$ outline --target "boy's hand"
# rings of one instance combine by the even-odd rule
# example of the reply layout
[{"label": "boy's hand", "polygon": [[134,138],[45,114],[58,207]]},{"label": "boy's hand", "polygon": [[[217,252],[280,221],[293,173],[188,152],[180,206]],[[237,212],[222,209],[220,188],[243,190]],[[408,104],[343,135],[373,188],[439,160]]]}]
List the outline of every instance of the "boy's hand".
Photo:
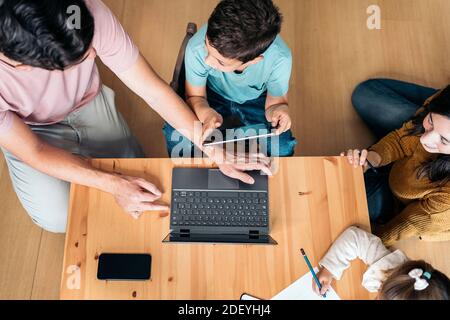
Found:
[{"label": "boy's hand", "polygon": [[203,125],[202,140],[203,143],[214,131],[215,130],[222,126],[223,122],[223,117],[217,112],[214,109],[210,108],[202,112],[202,113],[199,118]]},{"label": "boy's hand", "polygon": [[266,110],[266,117],[267,121],[271,123],[272,127],[276,128],[276,134],[279,135],[290,130],[292,125],[292,121],[289,112],[289,107],[285,104],[280,104],[282,105],[277,105],[270,108]]},{"label": "boy's hand", "polygon": [[327,293],[327,292],[331,287],[332,282],[333,280],[333,276],[326,268],[322,268],[318,274],[317,275],[318,279],[322,286],[322,290],[319,290],[319,288],[313,278],[312,283],[312,287],[314,292],[319,295],[322,296]]}]

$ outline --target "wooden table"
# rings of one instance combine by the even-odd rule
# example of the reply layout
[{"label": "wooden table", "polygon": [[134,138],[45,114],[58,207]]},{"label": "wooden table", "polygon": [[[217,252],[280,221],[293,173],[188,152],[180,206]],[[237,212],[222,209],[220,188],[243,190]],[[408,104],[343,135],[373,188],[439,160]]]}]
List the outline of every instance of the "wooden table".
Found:
[{"label": "wooden table", "polygon": [[[301,247],[305,249],[312,263],[316,265],[339,234],[351,225],[360,225],[366,230],[370,229],[363,177],[361,169],[353,169],[343,158],[328,157],[324,158],[292,158],[279,160],[279,170],[270,181],[270,212],[271,234],[279,246],[221,245],[181,245],[165,244],[161,242],[169,231],[169,218],[167,214],[147,214],[137,221],[124,214],[111,195],[85,187],[74,185],[71,192],[69,221],[66,241],[61,291],[61,299],[239,299],[243,291],[267,300],[309,271],[299,252]],[[106,282],[97,280],[96,276],[99,254],[110,253],[150,253],[152,257],[152,280],[147,282]],[[171,179],[173,164],[170,159],[153,159],[149,160],[92,160],[93,166],[107,171],[143,177],[154,183],[164,191],[163,201],[170,203]],[[335,288],[342,299],[367,299],[371,297],[360,285],[365,267],[359,262],[355,262]]]}]

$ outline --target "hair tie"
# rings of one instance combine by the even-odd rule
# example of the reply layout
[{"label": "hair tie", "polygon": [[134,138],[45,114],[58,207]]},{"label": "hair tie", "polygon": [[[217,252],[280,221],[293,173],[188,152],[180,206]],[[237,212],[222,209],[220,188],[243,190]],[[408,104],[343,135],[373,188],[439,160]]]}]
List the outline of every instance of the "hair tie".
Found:
[{"label": "hair tie", "polygon": [[421,276],[423,276],[428,277],[426,278],[431,279],[431,275],[427,271],[424,275],[424,273],[422,269],[414,269],[410,271],[408,275],[412,278],[415,279],[414,288],[417,291],[421,291],[426,289],[429,285],[428,281]]}]

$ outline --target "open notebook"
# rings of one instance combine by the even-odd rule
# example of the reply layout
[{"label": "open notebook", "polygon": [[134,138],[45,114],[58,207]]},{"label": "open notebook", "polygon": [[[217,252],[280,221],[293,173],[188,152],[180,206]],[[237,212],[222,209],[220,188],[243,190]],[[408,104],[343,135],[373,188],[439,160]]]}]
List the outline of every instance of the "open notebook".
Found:
[{"label": "open notebook", "polygon": [[[312,275],[309,271],[307,274],[289,286],[281,292],[272,298],[271,300],[319,300],[323,301],[330,300],[340,300],[340,298],[335,291],[331,288],[328,292],[325,298],[317,295],[312,289],[312,283],[313,279]],[[241,300],[255,300],[254,298],[252,299],[248,296],[243,296]],[[316,267],[315,271],[317,274],[318,270]]]}]

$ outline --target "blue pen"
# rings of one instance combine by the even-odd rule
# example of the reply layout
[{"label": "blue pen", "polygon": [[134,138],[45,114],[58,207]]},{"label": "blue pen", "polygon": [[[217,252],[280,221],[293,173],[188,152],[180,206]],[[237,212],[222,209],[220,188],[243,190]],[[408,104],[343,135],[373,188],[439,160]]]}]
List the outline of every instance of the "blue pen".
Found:
[{"label": "blue pen", "polygon": [[[312,274],[315,281],[320,291],[321,289],[322,291],[322,286],[318,278],[317,277],[316,273],[315,273],[313,268],[304,250],[305,249],[301,249],[301,253],[303,256],[309,269]],[[326,292],[323,296],[323,298],[326,298]]]}]

